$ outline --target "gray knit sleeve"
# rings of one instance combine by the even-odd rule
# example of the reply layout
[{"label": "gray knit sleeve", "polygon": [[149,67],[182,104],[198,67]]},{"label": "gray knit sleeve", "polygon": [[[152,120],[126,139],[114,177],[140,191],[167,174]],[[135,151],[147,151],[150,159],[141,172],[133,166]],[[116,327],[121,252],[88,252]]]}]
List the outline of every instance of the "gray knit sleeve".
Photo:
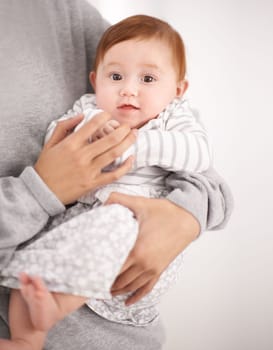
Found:
[{"label": "gray knit sleeve", "polygon": [[41,230],[45,225],[49,217],[64,211],[65,207],[46,186],[32,167],[27,167],[19,177],[6,177],[0,178],[0,201],[1,205],[0,216],[0,233],[1,237],[0,256],[0,270],[5,263],[16,246],[31,238]]},{"label": "gray knit sleeve", "polygon": [[174,190],[168,195],[167,199],[182,207],[188,211],[200,222],[201,232],[205,230],[216,230],[224,228],[227,223],[228,222],[233,209],[233,197],[230,189],[226,182],[219,176],[214,169],[210,168],[208,171],[201,173],[186,173],[188,172],[173,173],[167,178],[166,183]]}]

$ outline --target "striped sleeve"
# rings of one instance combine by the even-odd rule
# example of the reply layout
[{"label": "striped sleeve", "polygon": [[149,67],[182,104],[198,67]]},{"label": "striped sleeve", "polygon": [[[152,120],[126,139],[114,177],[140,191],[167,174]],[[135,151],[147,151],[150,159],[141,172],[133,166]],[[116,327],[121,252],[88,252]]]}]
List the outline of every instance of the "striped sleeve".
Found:
[{"label": "striped sleeve", "polygon": [[160,114],[158,118],[150,121],[150,125],[139,130],[138,137],[136,144],[127,151],[123,156],[123,160],[131,154],[135,154],[135,160],[134,169],[150,166],[157,166],[169,171],[181,171],[202,172],[208,169],[211,165],[211,155],[210,148],[206,131],[199,121],[198,118],[188,105],[186,100],[176,99]]}]

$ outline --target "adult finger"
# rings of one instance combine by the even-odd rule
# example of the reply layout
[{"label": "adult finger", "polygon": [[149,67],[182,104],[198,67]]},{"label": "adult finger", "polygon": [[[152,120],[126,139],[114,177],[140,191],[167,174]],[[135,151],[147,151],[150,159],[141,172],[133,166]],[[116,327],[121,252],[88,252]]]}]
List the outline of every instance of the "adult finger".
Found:
[{"label": "adult finger", "polygon": [[128,195],[121,193],[113,192],[109,198],[106,202],[106,204],[114,204],[114,203],[122,205],[128,208],[133,211],[135,215],[136,215],[139,209],[143,206],[143,202],[144,198],[141,198],[141,201],[140,201],[138,196],[134,196]]},{"label": "adult finger", "polygon": [[103,145],[103,148],[110,148],[105,151],[105,152],[98,154],[101,150],[96,148],[96,145],[98,143],[103,140],[107,138],[109,135],[100,140],[96,141],[96,144],[94,143],[93,148],[94,149],[88,151],[91,151],[87,153],[85,149],[85,157],[87,157],[87,159],[92,158],[92,163],[90,163],[91,166],[96,169],[101,169],[110,164],[122,155],[135,141],[135,136],[133,132],[130,132],[120,143],[115,146],[110,146],[110,144],[108,143]]},{"label": "adult finger", "polygon": [[102,186],[113,182],[117,180],[127,173],[132,167],[133,161],[133,157],[129,157],[123,164],[114,170],[110,172],[101,173],[97,179],[97,183],[96,186]]},{"label": "adult finger", "polygon": [[100,128],[103,127],[106,122],[111,118],[110,114],[109,114],[105,112],[101,112],[96,115],[72,135],[71,135],[75,141],[75,142],[80,144],[84,144],[88,143],[88,139]]},{"label": "adult finger", "polygon": [[130,267],[126,269],[127,270],[120,274],[119,274],[111,288],[111,292],[113,292],[118,291],[123,289],[127,286],[129,285],[136,279],[140,276],[141,276],[142,272],[137,265],[131,265]]},{"label": "adult finger", "polygon": [[[87,145],[86,150],[86,154],[92,154],[92,159],[98,156],[102,156],[104,153],[110,157],[115,159],[133,143],[135,142],[135,133],[131,130],[129,126],[124,124],[116,129],[111,133],[98,140],[97,141]],[[107,150],[109,153],[107,154]]]},{"label": "adult finger", "polygon": [[77,116],[58,122],[58,123],[51,137],[46,144],[45,147],[49,148],[53,146],[61,141],[70,134],[71,131],[82,121],[83,117],[83,115],[77,115]]},{"label": "adult finger", "polygon": [[113,296],[124,294],[129,292],[133,292],[139,289],[145,285],[154,277],[152,273],[150,272],[144,272],[146,273],[141,273],[140,275],[129,282],[129,283],[118,289],[111,289],[111,292]]},{"label": "adult finger", "polygon": [[159,278],[155,278],[151,280],[146,284],[142,287],[137,290],[125,301],[125,305],[128,306],[133,304],[137,302],[150,292],[152,290],[158,279]]}]

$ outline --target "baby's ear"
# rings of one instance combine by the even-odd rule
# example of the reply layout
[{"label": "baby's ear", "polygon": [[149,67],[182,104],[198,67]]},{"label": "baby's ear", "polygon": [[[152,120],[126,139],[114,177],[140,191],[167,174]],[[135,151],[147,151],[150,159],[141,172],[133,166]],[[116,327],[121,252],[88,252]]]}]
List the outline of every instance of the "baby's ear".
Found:
[{"label": "baby's ear", "polygon": [[89,75],[89,80],[95,92],[96,88],[96,73],[93,71],[91,71]]},{"label": "baby's ear", "polygon": [[186,91],[188,87],[188,81],[186,80],[181,80],[183,81],[179,81],[177,84],[176,97],[182,97]]}]

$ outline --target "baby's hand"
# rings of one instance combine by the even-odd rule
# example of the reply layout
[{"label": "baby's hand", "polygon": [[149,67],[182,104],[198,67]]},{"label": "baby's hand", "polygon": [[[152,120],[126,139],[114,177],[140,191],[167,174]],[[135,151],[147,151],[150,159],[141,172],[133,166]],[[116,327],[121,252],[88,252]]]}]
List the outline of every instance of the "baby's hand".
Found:
[{"label": "baby's hand", "polygon": [[104,126],[96,131],[92,136],[92,140],[95,141],[102,138],[107,135],[114,131],[114,130],[120,126],[120,124],[118,121],[114,120],[110,120],[106,122]]}]

